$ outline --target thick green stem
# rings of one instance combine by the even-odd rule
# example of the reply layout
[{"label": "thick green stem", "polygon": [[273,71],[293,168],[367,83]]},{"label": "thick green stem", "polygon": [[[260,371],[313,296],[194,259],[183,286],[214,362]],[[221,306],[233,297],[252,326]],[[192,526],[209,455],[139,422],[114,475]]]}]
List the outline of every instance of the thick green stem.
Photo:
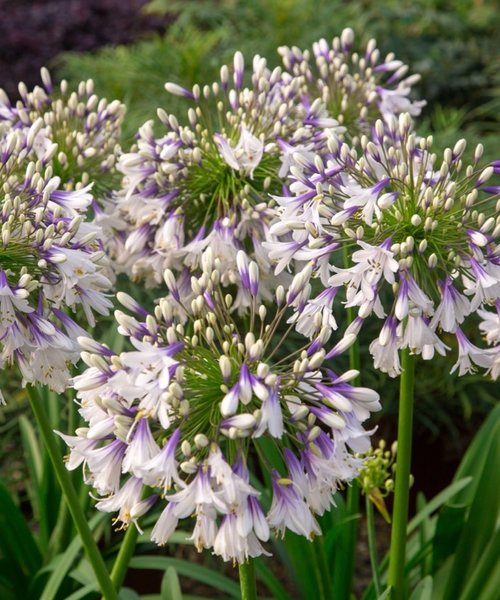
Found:
[{"label": "thick green stem", "polygon": [[80,506],[78,496],[75,490],[68,472],[65,466],[43,405],[34,387],[28,386],[27,390],[30,404],[38,424],[44,443],[65,498],[76,528],[81,538],[82,543],[103,595],[106,600],[117,600],[117,594],[84,514]]},{"label": "thick green stem", "polygon": [[388,585],[392,588],[391,600],[405,600],[405,588],[404,571],[406,555],[406,546],[411,460],[413,412],[415,357],[411,355],[409,349],[404,349],[402,353],[402,372],[400,380],[400,390],[398,424],[397,453],[394,503],[389,561]]},{"label": "thick green stem", "polygon": [[373,577],[373,580],[377,598],[382,594],[382,590],[379,565],[377,556],[376,537],[374,514],[373,505],[367,493],[365,496],[366,507],[367,523],[368,540],[370,560]]},{"label": "thick green stem", "polygon": [[[60,504],[60,508],[55,528],[51,537],[50,544],[51,551],[57,554],[63,551],[67,546],[74,535],[74,529],[72,525],[71,516],[69,512],[67,504],[63,499]],[[66,432],[71,436],[77,427],[77,416],[76,404],[72,395],[69,390],[66,393],[67,400],[68,414]],[[70,475],[74,484],[75,482],[75,472]],[[81,501],[79,505],[83,508]],[[78,486],[74,486],[76,491]]]},{"label": "thick green stem", "polygon": [[126,575],[130,561],[133,556],[138,536],[138,530],[133,524],[128,527],[126,532],[116,559],[111,572],[111,579],[116,589],[119,590],[122,585]]},{"label": "thick green stem", "polygon": [[253,559],[249,558],[246,563],[239,564],[239,574],[241,594],[241,600],[257,600],[255,568]]}]

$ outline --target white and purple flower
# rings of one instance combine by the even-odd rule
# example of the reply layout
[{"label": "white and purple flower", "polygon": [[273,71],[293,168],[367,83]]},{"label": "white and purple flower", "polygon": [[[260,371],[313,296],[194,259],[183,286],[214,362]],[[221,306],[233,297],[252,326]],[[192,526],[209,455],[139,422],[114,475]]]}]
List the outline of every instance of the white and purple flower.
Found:
[{"label": "white and purple flower", "polygon": [[[202,273],[191,280],[192,303],[184,307],[186,322],[178,316],[175,279],[171,271],[164,276],[171,294],[160,300],[154,315],[149,315],[128,296],[118,295],[123,304],[134,311],[141,321],[117,311],[120,333],[131,339],[134,348],[119,355],[87,338],[79,340],[86,351],[81,355],[90,368],[73,380],[81,406],[80,412],[87,425],[71,436],[62,436],[71,449],[69,468],[83,464],[85,478],[102,497],[97,508],[118,514],[117,519],[126,527],[155,503],[167,503],[152,532],[153,541],[164,545],[180,521],[193,516],[195,520],[191,537],[197,549],[210,548],[224,559],[241,563],[254,556],[267,553],[264,547],[272,528],[282,534],[287,528],[308,538],[321,532],[313,514],[321,514],[333,505],[336,489],[357,476],[362,462],[352,454],[365,448],[369,434],[361,425],[381,405],[375,391],[351,385],[356,370],[340,375],[323,368],[329,331],[319,323],[315,323],[316,336],[301,349],[289,356],[279,349],[286,339],[276,340],[274,333],[281,323],[286,325],[293,303],[307,292],[308,278],[301,275],[293,280],[288,290],[277,288],[273,308],[259,304],[259,268],[241,252],[236,259],[243,287],[249,297],[250,313],[239,316],[230,311],[236,297],[220,287],[223,264],[209,248],[202,256]],[[283,464],[272,465],[273,497],[271,508],[266,515],[259,490],[251,484],[249,470],[262,437],[285,452],[287,473],[282,476]],[[266,461],[260,468],[270,469]]]}]

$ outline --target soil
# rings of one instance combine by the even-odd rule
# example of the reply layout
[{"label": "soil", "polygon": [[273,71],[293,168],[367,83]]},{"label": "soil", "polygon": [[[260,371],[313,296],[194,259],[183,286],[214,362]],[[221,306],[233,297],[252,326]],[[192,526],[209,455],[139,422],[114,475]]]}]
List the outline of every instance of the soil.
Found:
[{"label": "soil", "polygon": [[40,81],[39,71],[42,66],[49,66],[52,59],[62,52],[73,51],[84,52],[108,45],[129,43],[148,32],[163,32],[169,19],[143,15],[141,9],[147,0],[0,0],[0,85],[13,100],[17,94],[17,82],[24,81],[29,89]]}]

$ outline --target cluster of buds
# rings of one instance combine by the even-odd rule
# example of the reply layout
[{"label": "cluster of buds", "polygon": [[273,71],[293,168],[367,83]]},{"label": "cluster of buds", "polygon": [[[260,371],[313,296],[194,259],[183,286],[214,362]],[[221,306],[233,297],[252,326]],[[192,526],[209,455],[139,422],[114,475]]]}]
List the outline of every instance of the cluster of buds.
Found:
[{"label": "cluster of buds", "polygon": [[27,158],[35,162],[39,159],[46,166],[51,165],[54,175],[59,177],[64,189],[77,189],[92,183],[94,198],[102,198],[118,183],[114,168],[119,149],[121,127],[126,107],[117,100],[110,102],[94,93],[93,80],[81,81],[76,91],[70,91],[65,80],[61,82],[58,89],[54,89],[49,72],[43,67],[41,73],[43,87],[36,86],[31,92],[22,81],[19,86],[20,99],[13,105],[4,91],[0,89],[0,132],[5,135],[14,130],[34,137],[30,141],[30,152]]},{"label": "cluster of buds", "polygon": [[384,440],[380,440],[377,448],[371,448],[363,455],[364,465],[362,470],[358,478],[362,491],[374,504],[387,522],[390,522],[390,517],[385,504],[385,498],[394,491],[394,478],[395,464],[397,449],[397,444],[395,441],[388,450]]},{"label": "cluster of buds", "polygon": [[[116,312],[120,333],[128,337],[135,349],[119,354],[89,339],[79,341],[86,351],[81,356],[90,367],[73,381],[86,425],[73,436],[62,436],[70,447],[69,469],[83,463],[86,480],[103,496],[96,508],[118,513],[117,520],[127,527],[159,501],[165,506],[152,532],[152,540],[164,545],[182,518],[196,517],[191,538],[197,549],[210,548],[225,560],[240,562],[266,552],[262,544],[268,539],[271,528],[282,534],[288,529],[309,538],[320,532],[315,516],[330,508],[336,489],[357,476],[363,462],[353,454],[369,449],[369,434],[361,425],[380,406],[377,392],[348,383],[359,374],[355,370],[339,375],[323,365],[330,330],[317,322],[314,338],[292,352],[286,349],[287,334],[277,339],[275,335],[291,310],[311,293],[305,276],[298,274],[287,290],[280,286],[275,293],[273,311],[259,303],[259,268],[241,252],[236,256],[242,286],[251,307],[245,317],[237,318],[231,308],[236,299],[222,287],[223,265],[210,248],[201,257],[201,275],[191,279],[192,300],[184,305],[171,270],[164,273],[170,295],[160,300],[152,316],[129,296],[119,293],[119,301],[137,316]],[[272,505],[264,506],[255,482],[263,476],[272,483]],[[265,458],[259,462],[250,485],[250,470],[264,452]],[[276,452],[265,452],[264,437]],[[175,317],[183,310],[185,319]]]},{"label": "cluster of buds", "polygon": [[352,139],[362,133],[369,134],[376,120],[381,117],[397,116],[405,111],[413,116],[418,116],[426,101],[411,101],[409,97],[413,85],[419,81],[420,75],[407,76],[408,66],[396,59],[392,53],[381,60],[375,39],[371,39],[367,44],[364,52],[353,52],[354,40],[354,32],[349,27],[342,31],[340,36],[333,39],[331,47],[324,38],[313,44],[314,65],[311,64],[310,50],[303,51],[296,47],[291,48],[284,46],[279,49],[285,68],[302,82],[301,91],[307,104],[320,100],[326,108],[329,116],[334,118],[345,127],[348,134]]},{"label": "cluster of buds", "polygon": [[82,309],[88,323],[94,325],[94,311],[106,315],[112,304],[103,294],[111,285],[103,270],[108,262],[99,244],[100,229],[84,221],[85,214],[93,198],[86,187],[73,191],[62,190],[60,178],[53,175],[50,159],[33,162],[28,161],[34,152],[39,126],[37,122],[25,131],[15,128],[0,136],[0,230],[0,368],[14,363],[20,367],[25,382],[41,382],[60,392],[69,382],[68,364],[79,359],[79,347],[75,338],[84,332],[66,312],[66,308],[76,311]]},{"label": "cluster of buds", "polygon": [[[274,233],[283,236],[281,241],[267,244],[271,257],[278,262],[277,272],[294,258],[311,260],[326,289],[319,296],[299,309],[296,319],[298,328],[307,331],[311,320],[319,312],[331,327],[335,323],[331,310],[333,298],[345,288],[345,306],[358,308],[358,315],[346,332],[348,338],[357,335],[366,318],[373,313],[385,321],[378,337],[370,346],[376,368],[396,377],[400,372],[399,350],[406,348],[428,360],[436,353],[444,355],[448,349],[438,335],[441,330],[457,337],[459,356],[454,368],[461,375],[479,366],[487,369],[495,379],[500,372],[499,345],[484,350],[471,343],[460,327],[467,316],[500,298],[500,264],[498,246],[500,231],[498,188],[484,185],[497,169],[497,164],[479,167],[483,146],[476,147],[471,165],[464,164],[465,139],[457,142],[453,149],[446,149],[440,165],[431,150],[432,138],[418,138],[413,131],[410,115],[404,114],[376,122],[372,141],[361,137],[361,154],[333,137],[328,141],[329,153],[311,161],[298,152],[294,154],[292,197],[275,198],[282,206],[281,219],[271,228]],[[349,258],[343,266],[337,266],[344,252]]]},{"label": "cluster of buds", "polygon": [[163,271],[168,268],[182,274],[199,267],[202,253],[209,245],[224,263],[223,284],[238,283],[235,257],[238,250],[244,249],[261,267],[262,279],[261,291],[268,300],[276,286],[283,282],[269,275],[271,269],[261,245],[267,238],[270,221],[275,217],[274,204],[269,194],[281,192],[291,150],[296,146],[312,148],[316,134],[325,128],[336,130],[338,123],[333,119],[322,117],[319,103],[306,109],[299,101],[299,81],[276,68],[272,71],[267,68],[265,59],[257,56],[253,59],[249,86],[245,85],[244,57],[237,51],[231,70],[227,65],[221,68],[220,81],[202,87],[195,85],[191,91],[171,82],[165,85],[167,92],[183,97],[192,104],[187,113],[187,125],[181,125],[176,117],[159,108],[158,116],[167,133],[155,139],[152,120],[140,127],[136,148],[120,157],[119,168],[125,175],[122,188],[116,200],[116,228],[120,230],[113,243],[118,265],[136,279],[145,279],[149,285],[160,285]]}]

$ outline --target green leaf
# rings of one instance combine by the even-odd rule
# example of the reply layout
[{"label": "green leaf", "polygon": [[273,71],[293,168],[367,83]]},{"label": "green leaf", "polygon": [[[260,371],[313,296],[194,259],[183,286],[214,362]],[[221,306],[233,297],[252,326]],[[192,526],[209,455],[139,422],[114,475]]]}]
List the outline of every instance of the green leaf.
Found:
[{"label": "green leaf", "polygon": [[88,585],[95,584],[95,574],[90,563],[85,554],[75,568],[70,571],[69,576],[80,584],[83,585]]},{"label": "green leaf", "polygon": [[120,591],[118,595],[118,599],[121,600],[140,600],[140,596],[139,595],[136,591],[129,588],[123,587]]},{"label": "green leaf", "polygon": [[177,573],[174,568],[170,566],[166,570],[164,576],[162,580],[161,591],[161,600],[182,600],[183,598],[179,580]]},{"label": "green leaf", "polygon": [[476,443],[477,437],[472,445],[474,448],[482,445],[484,436],[490,441],[486,446],[482,470],[477,472],[477,483],[474,482],[475,492],[469,512],[467,520],[464,525],[457,547],[454,562],[444,597],[445,600],[456,600],[470,578],[475,567],[479,561],[483,551],[487,546],[496,527],[500,512],[500,499],[498,493],[498,474],[500,470],[500,412],[497,412],[496,423],[491,429],[485,427],[479,432],[483,435],[486,430],[487,436],[480,435],[479,443]]},{"label": "green leaf", "polygon": [[[65,552],[57,556],[58,561],[57,566],[52,572],[45,586],[42,594],[39,600],[54,600],[63,581],[67,575],[82,548],[81,540],[78,535],[73,540]],[[92,531],[101,523],[108,516],[104,513],[97,513],[91,518],[89,525]]]},{"label": "green leaf", "polygon": [[470,505],[476,493],[476,489],[479,483],[477,475],[483,471],[485,461],[491,446],[498,437],[500,430],[500,405],[497,405],[491,412],[474,438],[463,458],[454,476],[454,481],[470,476],[474,478],[472,484],[455,497],[455,502],[461,505]]},{"label": "green leaf", "polygon": [[47,522],[46,514],[45,489],[42,483],[44,476],[44,470],[47,466],[47,456],[44,448],[40,444],[34,428],[26,416],[21,415],[19,419],[19,426],[24,453],[28,469],[29,476],[26,482],[26,487],[35,517],[38,521],[39,531],[38,540],[41,550],[45,556],[48,552],[49,528]]},{"label": "green leaf", "polygon": [[17,600],[19,593],[24,593],[26,596],[26,591],[25,578],[22,573],[11,568],[11,565],[6,560],[0,560],[0,598],[8,600]]},{"label": "green leaf", "polygon": [[[435,523],[436,519],[432,519],[429,517],[423,520],[418,530],[419,542],[422,545],[426,544],[430,540],[431,540],[435,530]],[[432,554],[430,553],[422,562],[420,572],[421,579],[432,572]],[[425,508],[427,503],[425,497],[422,493],[418,493],[416,498],[417,508],[419,512],[423,511]]]},{"label": "green leaf", "polygon": [[378,596],[377,600],[389,600],[390,598],[392,587],[392,586],[388,588],[379,596]]},{"label": "green leaf", "polygon": [[469,476],[453,482],[426,504],[424,508],[418,512],[412,520],[408,523],[407,534],[409,535],[415,531],[422,523],[425,519],[446,503],[448,502],[467,486],[471,483],[472,477]]},{"label": "green leaf", "polygon": [[88,585],[81,588],[65,598],[65,600],[80,600],[90,594],[95,593],[96,589],[97,588],[93,585]]},{"label": "green leaf", "polygon": [[42,451],[34,427],[24,414],[19,417],[19,426],[24,450],[29,469],[32,482],[36,487],[41,479],[43,470]]},{"label": "green leaf", "polygon": [[433,600],[442,600],[444,596],[444,591],[450,576],[451,570],[453,565],[453,561],[454,557],[450,556],[440,568],[434,573],[433,582]]},{"label": "green leaf", "polygon": [[9,561],[15,569],[19,569],[23,573],[32,577],[37,572],[42,563],[42,557],[35,539],[28,526],[19,508],[17,507],[4,484],[0,480],[0,531],[2,532],[0,536],[0,547],[3,551],[4,559]]},{"label": "green leaf", "polygon": [[[149,594],[141,596],[141,600],[163,600],[163,597],[159,594]],[[203,596],[191,595],[183,595],[183,600],[207,600],[207,597]]]},{"label": "green leaf", "polygon": [[500,570],[498,567],[498,560],[500,556],[500,530],[497,530],[487,546],[483,551],[474,571],[469,578],[459,600],[489,600],[497,595],[500,588]]},{"label": "green leaf", "polygon": [[432,600],[433,581],[432,576],[429,575],[422,579],[415,589],[410,598],[410,600]]},{"label": "green leaf", "polygon": [[211,586],[219,590],[224,592],[233,598],[240,598],[240,590],[239,585],[227,577],[208,568],[183,560],[169,557],[147,556],[133,557],[130,563],[130,568],[160,570],[164,571],[170,566],[175,568],[176,572],[180,575],[186,576]]},{"label": "green leaf", "polygon": [[440,513],[437,521],[435,533],[433,541],[433,571],[435,571],[446,561],[448,557],[454,554],[467,516],[468,507],[464,506],[444,506]]},{"label": "green leaf", "polygon": [[289,531],[287,531],[283,544],[283,548],[286,553],[287,561],[290,565],[289,574],[294,578],[294,582],[300,591],[301,597],[306,598],[313,598],[319,600],[325,598],[325,592],[320,571],[320,566],[316,558],[315,550],[311,542],[305,538]]}]

